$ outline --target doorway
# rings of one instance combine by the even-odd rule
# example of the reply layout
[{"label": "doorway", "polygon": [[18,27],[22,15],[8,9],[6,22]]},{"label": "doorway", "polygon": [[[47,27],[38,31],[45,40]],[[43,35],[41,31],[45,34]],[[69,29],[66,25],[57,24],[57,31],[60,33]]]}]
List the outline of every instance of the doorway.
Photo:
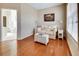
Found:
[{"label": "doorway", "polygon": [[1,9],[1,41],[12,40],[17,39],[17,10],[11,9]]}]

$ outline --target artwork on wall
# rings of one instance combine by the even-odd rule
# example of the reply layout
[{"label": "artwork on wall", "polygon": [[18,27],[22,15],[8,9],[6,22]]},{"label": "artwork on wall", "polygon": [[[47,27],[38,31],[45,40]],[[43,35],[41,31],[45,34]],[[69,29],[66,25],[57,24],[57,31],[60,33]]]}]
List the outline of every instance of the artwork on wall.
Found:
[{"label": "artwork on wall", "polygon": [[54,21],[55,19],[55,14],[53,13],[49,14],[44,14],[44,21]]},{"label": "artwork on wall", "polygon": [[6,27],[6,16],[3,16],[3,26]]}]

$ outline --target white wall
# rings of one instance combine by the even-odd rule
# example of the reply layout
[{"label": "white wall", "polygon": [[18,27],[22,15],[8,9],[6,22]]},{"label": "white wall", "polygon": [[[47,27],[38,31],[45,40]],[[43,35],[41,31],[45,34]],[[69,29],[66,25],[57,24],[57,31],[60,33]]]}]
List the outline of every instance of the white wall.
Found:
[{"label": "white wall", "polygon": [[27,4],[21,4],[21,39],[25,38],[31,35],[32,35],[33,31],[33,30],[35,27],[35,22],[37,19],[37,10],[33,8]]},{"label": "white wall", "polygon": [[[62,4],[63,5],[55,6],[55,7],[45,8],[45,9],[42,9],[38,11],[38,17],[39,19],[38,20],[37,23],[38,23],[38,25],[49,25],[49,26],[56,26],[57,25],[58,26],[58,28],[63,28],[64,30],[65,31],[66,28],[66,23],[65,22],[66,21],[66,5],[65,4]],[[55,21],[54,22],[44,22],[44,14],[53,13],[55,14]],[[59,21],[62,22],[62,24],[59,23]],[[57,25],[58,24],[58,25]]]}]

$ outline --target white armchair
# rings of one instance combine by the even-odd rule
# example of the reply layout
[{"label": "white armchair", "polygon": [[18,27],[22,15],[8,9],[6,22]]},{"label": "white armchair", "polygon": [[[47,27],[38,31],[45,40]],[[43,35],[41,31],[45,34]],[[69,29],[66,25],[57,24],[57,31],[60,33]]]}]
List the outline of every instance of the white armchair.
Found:
[{"label": "white armchair", "polygon": [[47,45],[47,44],[49,41],[49,35],[45,34],[36,33],[34,37],[34,41],[37,42],[43,43],[43,44]]}]

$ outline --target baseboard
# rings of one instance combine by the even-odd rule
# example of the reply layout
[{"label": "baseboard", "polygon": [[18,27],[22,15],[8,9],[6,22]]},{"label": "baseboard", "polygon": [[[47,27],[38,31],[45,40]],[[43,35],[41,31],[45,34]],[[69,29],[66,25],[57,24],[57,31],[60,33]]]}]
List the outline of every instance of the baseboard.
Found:
[{"label": "baseboard", "polygon": [[24,37],[20,37],[22,38],[17,40],[23,40],[23,39],[28,37],[34,34],[32,33],[29,34]]}]

